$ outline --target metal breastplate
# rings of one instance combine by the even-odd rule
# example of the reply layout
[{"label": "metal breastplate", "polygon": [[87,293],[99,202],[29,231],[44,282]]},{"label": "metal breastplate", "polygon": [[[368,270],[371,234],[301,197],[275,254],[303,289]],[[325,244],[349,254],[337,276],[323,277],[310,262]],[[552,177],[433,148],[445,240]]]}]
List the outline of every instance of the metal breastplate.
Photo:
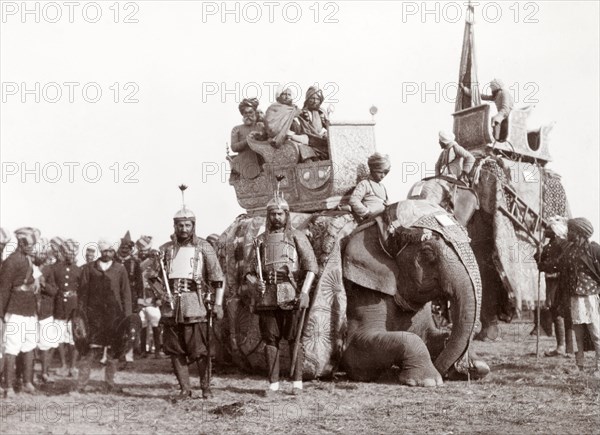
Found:
[{"label": "metal breastplate", "polygon": [[297,284],[296,285],[297,273],[299,269],[297,252],[293,241],[289,240],[285,233],[272,233],[265,236],[263,244],[264,257],[263,260],[263,277],[266,283],[266,288],[265,292],[256,302],[256,310],[262,310],[283,309],[287,310],[295,308]]},{"label": "metal breastplate", "polygon": [[194,272],[196,260],[196,248],[193,246],[187,247],[181,247],[175,252],[173,252],[173,256],[170,260],[168,274],[169,279],[187,279],[194,280]]},{"label": "metal breastplate", "polygon": [[270,233],[265,237],[264,244],[264,270],[266,274],[265,278],[268,284],[276,284],[280,282],[293,281],[293,278],[298,270],[298,256],[294,243],[287,238],[285,233]]}]

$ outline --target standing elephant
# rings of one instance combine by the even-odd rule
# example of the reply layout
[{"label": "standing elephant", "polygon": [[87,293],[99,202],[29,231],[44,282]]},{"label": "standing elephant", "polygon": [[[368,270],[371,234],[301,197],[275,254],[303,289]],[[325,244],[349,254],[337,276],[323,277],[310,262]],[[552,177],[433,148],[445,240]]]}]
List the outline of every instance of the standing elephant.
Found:
[{"label": "standing elephant", "polygon": [[[373,224],[360,227],[350,236],[343,254],[343,268],[347,297],[348,342],[341,361],[350,378],[363,381],[376,380],[384,370],[396,365],[401,368],[400,382],[413,386],[434,386],[442,384],[442,376],[470,371],[474,378],[485,376],[489,371],[487,364],[468,351],[470,341],[479,321],[481,286],[478,268],[465,229],[448,213],[439,206],[424,200],[407,200],[391,205]],[[440,297],[446,297],[451,301],[453,325],[450,334],[438,330],[434,325],[429,302]]]},{"label": "standing elephant", "polygon": [[[538,164],[516,161],[497,156],[488,155],[477,160],[472,174],[473,184],[471,192],[475,192],[478,199],[476,204],[469,200],[465,189],[454,190],[447,181],[436,179],[422,180],[412,187],[408,197],[414,199],[427,199],[453,212],[458,221],[467,227],[471,242],[480,270],[483,290],[481,310],[482,331],[476,337],[483,340],[500,340],[497,323],[500,319],[510,321],[514,314],[520,315],[521,309],[533,309],[537,301],[538,269],[534,257],[537,247],[534,215],[527,210],[537,213],[542,209],[544,218],[555,216],[570,217],[567,199],[559,175]],[[541,280],[540,301],[545,301],[545,285]]]}]

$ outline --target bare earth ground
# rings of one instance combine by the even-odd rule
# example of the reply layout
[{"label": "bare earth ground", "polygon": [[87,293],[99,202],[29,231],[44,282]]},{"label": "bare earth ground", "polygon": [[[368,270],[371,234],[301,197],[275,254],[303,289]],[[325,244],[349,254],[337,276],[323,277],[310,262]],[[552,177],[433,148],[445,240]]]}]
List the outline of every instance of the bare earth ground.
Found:
[{"label": "bare earth ground", "polygon": [[[94,392],[82,395],[67,393],[74,381],[57,377],[57,382],[34,396],[20,395],[14,400],[0,400],[0,434],[19,433],[99,433],[243,433],[426,433],[447,434],[470,433],[549,433],[573,434],[600,433],[600,381],[590,376],[594,355],[591,351],[586,354],[586,374],[577,373],[573,359],[541,357],[536,365],[535,338],[530,336],[531,323],[501,324],[502,342],[492,343],[473,342],[474,349],[490,364],[492,371],[484,380],[476,382],[448,382],[440,389],[411,388],[395,384],[393,372],[380,383],[358,383],[350,381],[342,374],[333,381],[306,382],[304,395],[299,398],[289,395],[290,383],[283,383],[284,393],[272,400],[260,396],[267,383],[262,377],[248,376],[233,369],[219,369],[213,379],[215,398],[208,401],[198,399],[173,404],[168,397],[178,392],[168,359],[136,361],[132,370],[118,372],[116,381],[126,390],[123,395],[101,394],[99,380],[104,376],[99,365],[92,375]],[[542,337],[540,350],[552,348],[554,338]]]}]

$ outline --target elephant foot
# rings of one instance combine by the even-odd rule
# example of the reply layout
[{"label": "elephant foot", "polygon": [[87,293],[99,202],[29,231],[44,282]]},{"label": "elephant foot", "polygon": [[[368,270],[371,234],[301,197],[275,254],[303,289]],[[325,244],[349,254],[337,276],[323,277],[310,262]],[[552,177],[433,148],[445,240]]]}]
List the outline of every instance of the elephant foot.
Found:
[{"label": "elephant foot", "polygon": [[454,365],[448,372],[448,379],[453,380],[460,381],[464,381],[469,379],[474,380],[478,380],[483,378],[489,374],[490,370],[489,365],[478,356],[474,351],[470,351],[469,356],[468,366],[468,370],[464,372],[459,372]]},{"label": "elephant foot", "polygon": [[442,377],[433,365],[429,362],[428,366],[407,368],[403,369],[399,376],[399,382],[402,384],[413,387],[434,387],[443,385]]},{"label": "elephant foot", "polygon": [[475,336],[475,340],[484,341],[494,342],[502,340],[500,336],[499,328],[497,324],[491,324],[486,327],[482,328],[482,330]]}]

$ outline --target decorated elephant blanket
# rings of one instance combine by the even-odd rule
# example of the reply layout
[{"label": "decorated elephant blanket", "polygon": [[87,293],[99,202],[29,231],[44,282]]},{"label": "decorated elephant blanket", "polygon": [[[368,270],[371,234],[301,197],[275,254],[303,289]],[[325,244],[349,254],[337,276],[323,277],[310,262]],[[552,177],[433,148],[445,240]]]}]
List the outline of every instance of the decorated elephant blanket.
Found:
[{"label": "decorated elephant blanket", "polygon": [[[535,242],[521,229],[514,225],[511,220],[500,208],[511,210],[514,201],[505,191],[503,186],[507,185],[513,188],[530,209],[537,213],[543,210],[542,214],[546,219],[556,215],[570,217],[566,195],[558,174],[534,164],[525,162],[518,162],[503,158],[487,158],[478,161],[476,179],[473,187],[479,195],[481,208],[485,217],[473,220],[469,225],[469,230],[475,250],[487,258],[478,258],[487,269],[495,269],[506,291],[507,298],[518,313],[523,309],[533,309],[538,297],[538,279],[540,287],[540,301],[545,301],[545,279],[539,280],[539,272],[534,257],[537,247]],[[505,307],[504,312],[511,310]]]},{"label": "decorated elephant blanket", "polygon": [[[439,233],[447,243],[451,244],[465,267],[473,283],[476,294],[477,310],[477,321],[480,313],[482,290],[481,280],[478,265],[470,245],[470,240],[466,229],[455,220],[455,218],[438,205],[425,200],[406,200],[389,206],[381,217],[376,220],[378,237],[370,237],[365,227],[357,229],[352,238],[353,243],[349,244],[344,253],[343,261],[344,277],[364,287],[393,296],[397,295],[397,268],[394,258],[397,252],[390,252],[388,240],[401,228],[421,228]],[[382,249],[389,255],[380,262],[381,256],[377,252]]]}]

